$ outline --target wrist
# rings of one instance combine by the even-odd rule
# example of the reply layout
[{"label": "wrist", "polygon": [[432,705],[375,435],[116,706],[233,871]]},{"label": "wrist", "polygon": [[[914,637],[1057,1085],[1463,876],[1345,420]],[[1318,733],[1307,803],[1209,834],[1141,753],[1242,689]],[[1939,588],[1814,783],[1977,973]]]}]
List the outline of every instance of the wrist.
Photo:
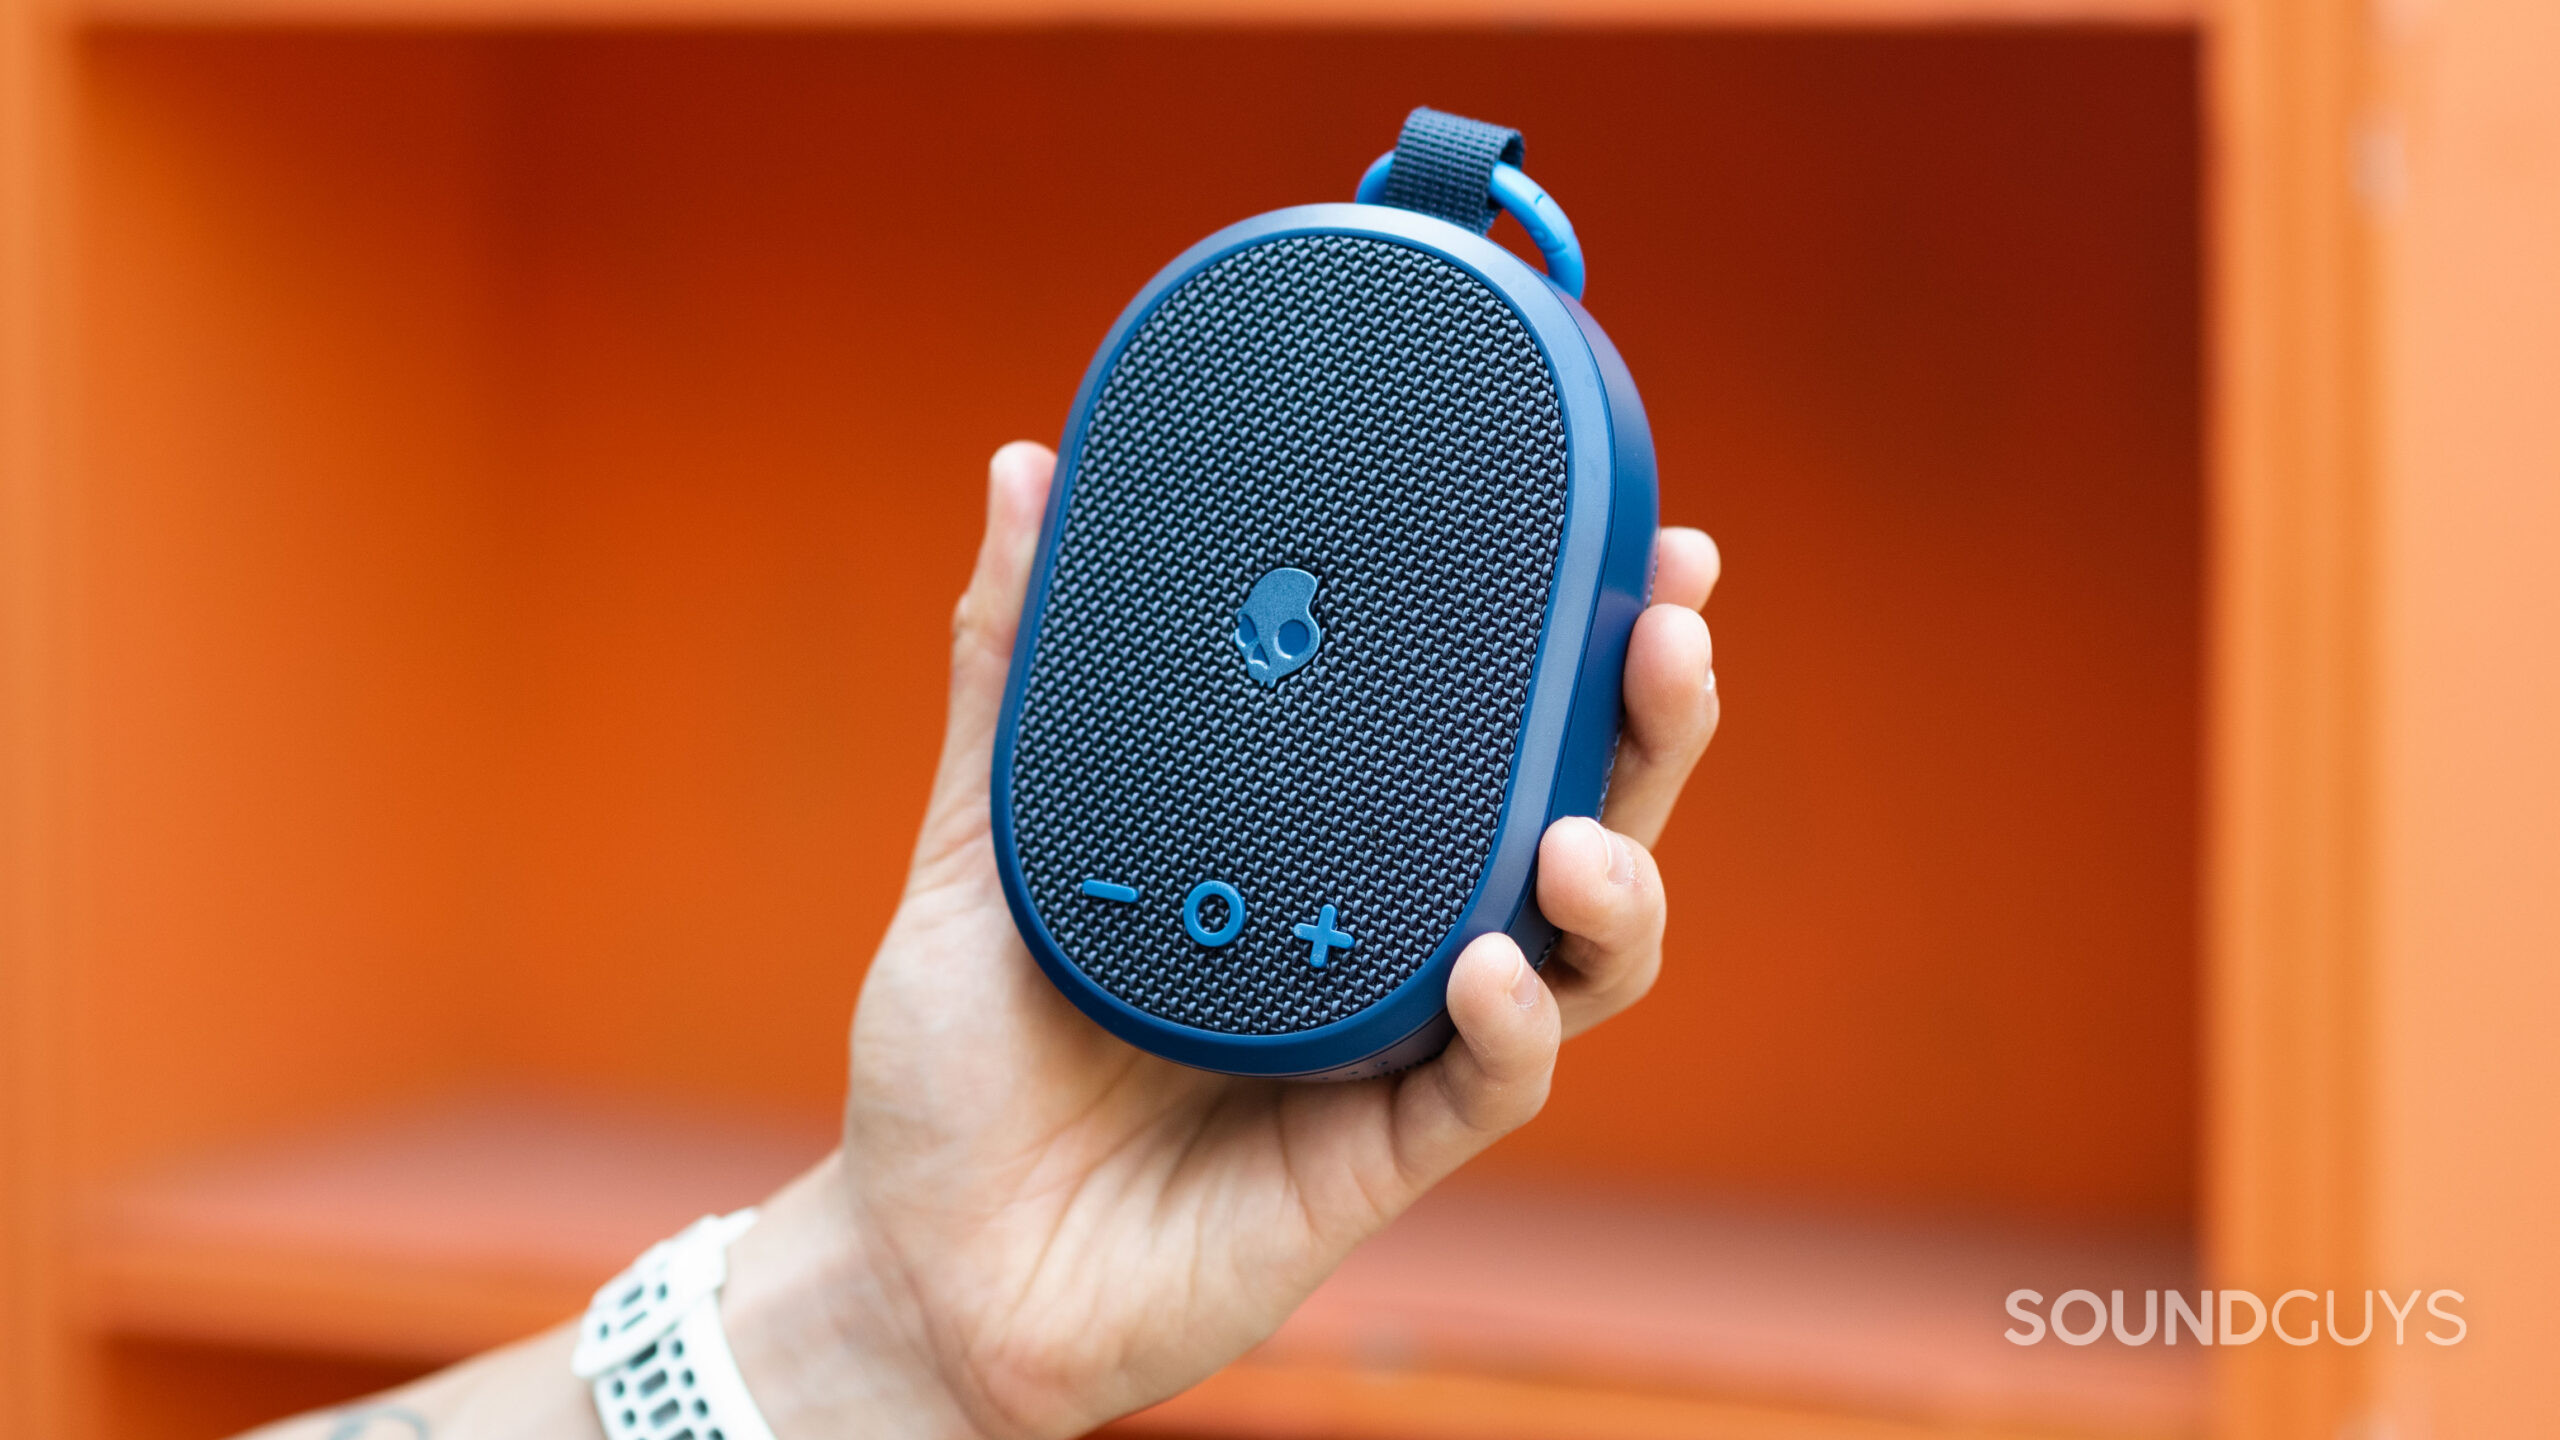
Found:
[{"label": "wrist", "polygon": [[976,1440],[977,1435],[929,1352],[909,1297],[876,1265],[877,1252],[855,1225],[844,1195],[841,1151],[786,1186],[761,1207],[759,1222],[728,1247],[728,1280],[721,1293],[721,1315],[739,1370],[777,1440]]}]

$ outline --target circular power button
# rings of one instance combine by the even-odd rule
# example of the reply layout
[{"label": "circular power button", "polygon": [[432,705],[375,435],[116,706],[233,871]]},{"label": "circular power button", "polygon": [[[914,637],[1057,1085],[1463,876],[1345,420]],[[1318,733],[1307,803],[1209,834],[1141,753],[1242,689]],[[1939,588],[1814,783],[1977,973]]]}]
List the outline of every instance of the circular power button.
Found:
[{"label": "circular power button", "polygon": [[[1240,935],[1246,919],[1246,908],[1240,895],[1233,886],[1219,880],[1204,880],[1191,889],[1183,902],[1182,913],[1184,928],[1191,939],[1204,946],[1219,947],[1231,943]],[[1213,898],[1224,901],[1225,917],[1216,929],[1207,928],[1202,921],[1202,903]]]}]

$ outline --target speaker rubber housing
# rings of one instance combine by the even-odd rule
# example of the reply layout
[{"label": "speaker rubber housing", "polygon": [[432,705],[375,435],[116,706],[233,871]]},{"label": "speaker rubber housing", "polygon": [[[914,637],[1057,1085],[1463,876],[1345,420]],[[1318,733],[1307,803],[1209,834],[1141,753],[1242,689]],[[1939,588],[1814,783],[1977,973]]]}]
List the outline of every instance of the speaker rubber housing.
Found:
[{"label": "speaker rubber housing", "polygon": [[[1651,436],[1632,380],[1610,341],[1583,308],[1529,264],[1492,240],[1432,216],[1378,204],[1318,204],[1275,211],[1232,226],[1201,241],[1162,270],[1126,307],[1089,366],[1065,430],[1006,689],[991,775],[992,835],[1000,880],[1027,948],[1052,982],[1088,1017],[1133,1045],[1188,1066],[1238,1075],[1345,1081],[1385,1073],[1432,1058],[1453,1033],[1443,1000],[1450,970],[1464,945],[1490,931],[1508,932],[1533,962],[1541,962],[1556,935],[1534,902],[1535,853],[1546,826],[1560,817],[1598,814],[1618,739],[1621,679],[1629,634],[1646,601],[1658,507]],[[1324,235],[1353,236],[1407,246],[1458,267],[1497,295],[1529,332],[1549,369],[1563,419],[1566,476],[1562,526],[1498,822],[1459,918],[1392,992],[1345,1018],[1289,1034],[1243,1034],[1186,1025],[1140,1009],[1099,983],[1062,948],[1027,885],[1015,811],[1016,745],[1051,579],[1097,399],[1132,337],[1166,297],[1219,260],[1277,239]],[[1110,726],[1118,717],[1096,713],[1089,723]]]}]

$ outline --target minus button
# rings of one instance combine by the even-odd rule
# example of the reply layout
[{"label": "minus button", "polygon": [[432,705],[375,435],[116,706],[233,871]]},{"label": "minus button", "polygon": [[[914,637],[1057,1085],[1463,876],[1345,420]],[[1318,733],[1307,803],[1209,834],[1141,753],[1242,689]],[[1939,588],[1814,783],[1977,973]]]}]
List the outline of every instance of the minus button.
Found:
[{"label": "minus button", "polygon": [[1133,887],[1098,879],[1088,879],[1082,881],[1081,892],[1091,897],[1129,904],[1138,900],[1139,892]]}]

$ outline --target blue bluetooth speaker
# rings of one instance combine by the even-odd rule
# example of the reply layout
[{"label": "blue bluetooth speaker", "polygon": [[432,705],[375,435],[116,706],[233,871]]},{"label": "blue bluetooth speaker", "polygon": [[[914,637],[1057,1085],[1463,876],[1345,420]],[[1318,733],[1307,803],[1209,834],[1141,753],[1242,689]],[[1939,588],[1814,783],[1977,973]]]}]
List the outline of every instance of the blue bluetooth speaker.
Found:
[{"label": "blue bluetooth speaker", "polygon": [[[1555,936],[1534,902],[1535,850],[1549,821],[1598,812],[1618,734],[1622,661],[1648,586],[1657,505],[1651,437],[1633,383],[1609,341],[1581,306],[1582,254],[1562,211],[1521,172],[1518,133],[1424,109],[1359,184],[1358,202],[1283,208],[1214,233],[1167,266],[1129,303],[1093,360],[1071,413],[1017,642],[992,769],[993,831],[1003,887],[1029,950],[1053,982],[1093,1020],[1132,1044],[1190,1066],[1243,1075],[1354,1080],[1430,1059],[1450,1037],[1444,989],[1458,951],[1483,932],[1508,931],[1538,961]],[[1517,215],[1545,254],[1545,274],[1486,237],[1498,209]]]}]

